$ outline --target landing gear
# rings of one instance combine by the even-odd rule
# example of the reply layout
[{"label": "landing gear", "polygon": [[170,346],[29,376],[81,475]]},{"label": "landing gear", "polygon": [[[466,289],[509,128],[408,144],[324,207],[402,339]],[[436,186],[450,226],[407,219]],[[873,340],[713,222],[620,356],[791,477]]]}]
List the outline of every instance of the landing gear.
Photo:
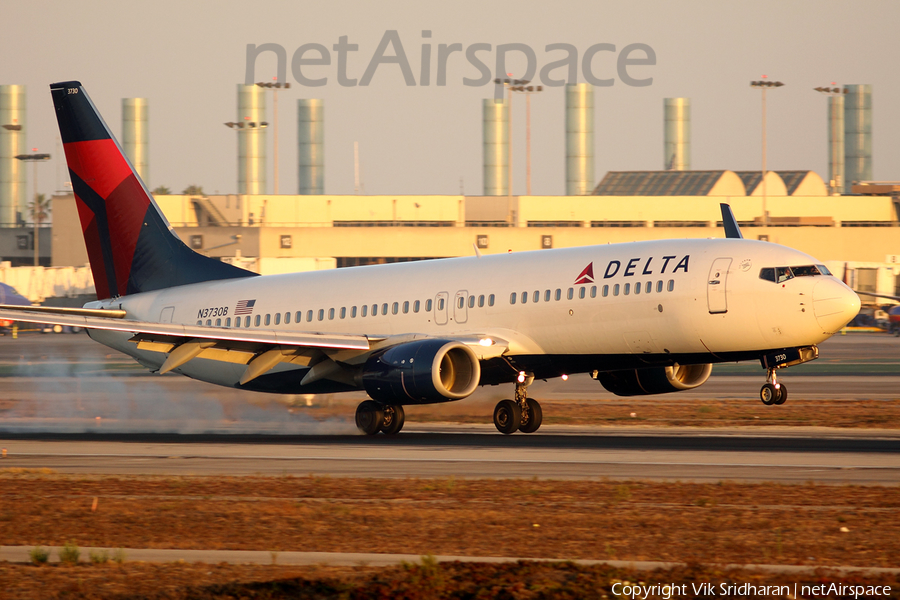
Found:
[{"label": "landing gear", "polygon": [[367,435],[375,435],[380,431],[387,435],[396,435],[402,428],[405,421],[405,411],[401,405],[383,405],[371,400],[366,400],[359,405],[356,412],[356,425],[361,432]]},{"label": "landing gear", "polygon": [[777,382],[774,368],[767,369],[767,382],[761,387],[760,394],[761,401],[766,405],[780,405],[786,402],[788,395],[786,386]]},{"label": "landing gear", "polygon": [[522,418],[522,413],[518,404],[511,400],[506,399],[500,401],[495,407],[493,419],[495,425],[500,432],[504,434],[512,434],[519,428]]},{"label": "landing gear", "polygon": [[540,404],[535,400],[526,396],[527,388],[534,380],[534,376],[521,371],[517,378],[515,396],[515,400],[502,400],[496,406],[494,412],[494,424],[500,432],[508,435],[518,430],[524,433],[532,433],[538,430],[542,422],[542,410]]},{"label": "landing gear", "polygon": [[388,405],[384,407],[384,414],[381,429],[382,433],[389,435],[396,435],[402,428],[405,421],[405,412],[402,406],[398,405]]},{"label": "landing gear", "polygon": [[366,400],[359,405],[356,412],[356,424],[359,430],[367,435],[373,435],[377,434],[381,427],[384,420],[384,413],[381,405],[371,400]]}]

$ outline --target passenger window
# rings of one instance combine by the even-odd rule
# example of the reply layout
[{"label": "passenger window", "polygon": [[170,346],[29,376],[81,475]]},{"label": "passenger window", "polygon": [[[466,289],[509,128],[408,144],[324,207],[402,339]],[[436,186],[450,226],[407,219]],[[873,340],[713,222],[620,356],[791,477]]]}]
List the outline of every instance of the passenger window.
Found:
[{"label": "passenger window", "polygon": [[211,319],[208,319],[206,322],[207,327],[212,325]]},{"label": "passenger window", "polygon": [[371,313],[373,317],[378,315],[378,306],[377,304],[373,304],[372,306]]},{"label": "passenger window", "polygon": [[367,315],[368,305],[362,305],[361,310],[361,317],[366,317]]},{"label": "passenger window", "polygon": [[478,298],[478,306],[479,308],[484,307],[484,303],[485,299],[484,295],[480,295]]},{"label": "passenger window", "polygon": [[631,284],[629,283],[625,283],[624,286],[623,294],[625,295],[629,295],[630,294],[630,290]]},{"label": "passenger window", "polygon": [[580,299],[584,299],[586,295],[586,287],[582,286],[579,289],[579,297]]},{"label": "passenger window", "polygon": [[533,301],[534,303],[538,303],[540,300],[540,292],[538,291],[534,291],[533,296]]},{"label": "passenger window", "polygon": [[590,297],[592,298],[596,298],[597,292],[597,286],[592,286],[591,289]]},{"label": "passenger window", "polygon": [[274,324],[277,325],[279,325],[281,320],[281,313],[276,313],[275,316],[275,320]]},{"label": "passenger window", "polygon": [[251,318],[250,316],[246,316],[244,319],[244,326],[245,328],[249,328],[250,326]]},{"label": "passenger window", "polygon": [[545,302],[549,302],[551,299],[551,290],[547,289],[549,290],[545,290],[544,295],[544,300]]},{"label": "passenger window", "polygon": [[669,280],[667,285],[667,289],[670,293],[671,292],[674,290],[674,280]]},{"label": "passenger window", "polygon": [[660,280],[657,283],[656,290],[659,294],[660,293],[663,291],[663,282],[664,281]]},{"label": "passenger window", "polygon": [[346,318],[346,314],[347,312],[346,307],[341,307],[340,312],[340,319],[344,319]]},{"label": "passenger window", "polygon": [[510,304],[512,305],[516,304],[517,298],[517,293],[513,292],[510,296]]},{"label": "passenger window", "polygon": [[333,320],[335,316],[335,310],[334,308],[330,308],[328,312],[328,318],[329,320]]},{"label": "passenger window", "polygon": [[776,283],[781,283],[790,279],[794,277],[789,267],[776,267]]},{"label": "passenger window", "polygon": [[651,293],[652,289],[652,282],[648,281],[645,285],[645,293]]},{"label": "passenger window", "polygon": [[388,313],[388,305],[387,303],[383,303],[382,306],[382,315],[387,315]]},{"label": "passenger window", "polygon": [[221,318],[217,318],[216,321],[216,326],[219,327],[221,326]]},{"label": "passenger window", "polygon": [[475,304],[475,297],[474,295],[470,295],[468,299],[468,307],[470,308],[474,308]]},{"label": "passenger window", "polygon": [[603,297],[607,297],[609,292],[609,287],[608,285],[604,285],[602,289],[602,295]]},{"label": "passenger window", "polygon": [[357,316],[357,306],[353,306],[351,309],[351,318],[356,318]]},{"label": "passenger window", "polygon": [[284,322],[285,324],[289,324],[291,319],[291,314],[290,312],[286,312],[284,315]]},{"label": "passenger window", "polygon": [[399,303],[397,302],[393,302],[391,308],[391,312],[393,315],[397,315],[399,311]]},{"label": "passenger window", "polygon": [[521,295],[521,303],[523,304],[527,303],[528,299],[528,293],[526,292],[522,292]]},{"label": "passenger window", "polygon": [[420,302],[419,300],[415,300],[413,304],[413,311],[414,313],[418,313],[420,309]]},{"label": "passenger window", "polygon": [[271,321],[270,316],[270,314],[266,314],[265,317],[265,326],[269,326]]},{"label": "passenger window", "polygon": [[312,322],[313,320],[313,310],[308,310],[307,313],[307,322]]},{"label": "passenger window", "polygon": [[319,309],[318,312],[318,319],[319,321],[323,321],[324,319],[324,309]]},{"label": "passenger window", "polygon": [[225,321],[225,327],[231,327],[231,319],[229,316]]},{"label": "passenger window", "polygon": [[465,305],[465,299],[462,295],[457,298],[457,308],[462,309]]},{"label": "passenger window", "polygon": [[492,295],[489,295],[488,304],[489,306],[493,306],[494,304],[495,298],[494,294],[490,294]]},{"label": "passenger window", "polygon": [[555,299],[556,301],[560,301],[561,299],[561,289],[556,289],[555,292]]},{"label": "passenger window", "polygon": [[432,310],[433,301],[431,299],[427,299],[425,305],[425,311],[427,312],[431,312]]},{"label": "passenger window", "polygon": [[760,271],[759,278],[763,280],[774,282],[776,281],[775,276],[775,268],[762,268]]},{"label": "passenger window", "polygon": [[297,323],[301,323],[302,321],[302,311],[297,310],[295,314],[295,322]]},{"label": "passenger window", "polygon": [[261,315],[257,314],[255,317],[254,324],[256,327],[259,327],[261,323]]},{"label": "passenger window", "polygon": [[620,285],[619,284],[615,284],[613,288],[613,295],[618,297],[620,289]]},{"label": "passenger window", "polygon": [[404,301],[403,306],[403,313],[406,314],[409,312],[409,301]]},{"label": "passenger window", "polygon": [[635,294],[640,294],[642,289],[642,284],[639,282],[635,284]]},{"label": "passenger window", "polygon": [[438,309],[439,311],[443,311],[445,306],[445,300],[444,298],[440,298],[438,302]]},{"label": "passenger window", "polygon": [[568,288],[567,293],[567,299],[572,300],[574,297],[574,289],[572,288]]},{"label": "passenger window", "polygon": [[202,320],[198,320],[197,323],[198,326],[202,326],[203,323]]}]

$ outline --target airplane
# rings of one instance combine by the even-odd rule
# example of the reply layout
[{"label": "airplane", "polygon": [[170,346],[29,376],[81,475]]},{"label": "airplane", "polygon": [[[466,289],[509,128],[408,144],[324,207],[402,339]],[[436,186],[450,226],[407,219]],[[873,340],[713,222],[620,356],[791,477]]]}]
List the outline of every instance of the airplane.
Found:
[{"label": "airplane", "polygon": [[766,405],[785,403],[788,389],[775,378],[778,370],[818,358],[818,344],[837,332],[859,312],[860,297],[812,256],[774,243],[744,239],[728,204],[720,205],[726,238],[649,241],[501,254],[262,276],[196,253],[179,240],[81,85],[74,80],[50,85],[98,298],[79,309],[0,306],[0,317],[84,327],[93,339],[130,356],[154,373],[173,372],[222,386],[268,393],[328,393],[365,390],[369,397],[356,409],[356,425],[363,434],[398,434],[405,422],[404,406],[461,400],[482,386],[513,384],[513,397],[496,403],[492,421],[503,434],[536,432],[542,423],[542,407],[526,393],[531,382],[587,372],[611,393],[626,396],[666,393],[693,389],[707,381],[714,363],[759,359],[767,375],[759,396]]}]

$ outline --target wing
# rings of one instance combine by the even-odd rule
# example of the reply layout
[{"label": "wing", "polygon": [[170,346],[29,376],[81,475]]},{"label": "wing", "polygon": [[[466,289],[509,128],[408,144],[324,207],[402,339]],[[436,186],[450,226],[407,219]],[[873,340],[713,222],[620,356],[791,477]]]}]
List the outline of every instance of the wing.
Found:
[{"label": "wing", "polygon": [[[131,333],[130,341],[140,350],[164,353],[167,357],[157,372],[166,373],[196,358],[248,365],[239,383],[244,384],[267,372],[280,363],[285,362],[311,367],[301,385],[321,379],[349,382],[353,380],[343,365],[355,365],[365,361],[372,352],[402,343],[432,336],[416,335],[378,336],[345,334],[293,332],[265,329],[243,329],[128,320],[125,310],[90,309],[0,305],[0,319],[46,324],[54,324],[93,329]],[[496,337],[470,336],[452,338],[471,346],[481,360],[501,355],[508,347],[508,343]]]}]

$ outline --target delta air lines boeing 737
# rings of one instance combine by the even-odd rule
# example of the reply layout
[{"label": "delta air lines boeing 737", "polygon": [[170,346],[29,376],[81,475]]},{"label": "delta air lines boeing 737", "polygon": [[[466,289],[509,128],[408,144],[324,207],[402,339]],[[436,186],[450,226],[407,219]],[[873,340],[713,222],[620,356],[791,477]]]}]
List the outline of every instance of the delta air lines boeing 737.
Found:
[{"label": "delta air lines boeing 737", "polygon": [[270,393],[329,393],[362,389],[371,397],[358,406],[355,423],[364,434],[398,434],[404,423],[404,406],[461,400],[483,385],[510,384],[512,398],[497,403],[493,421],[501,433],[536,432],[542,421],[541,406],[526,394],[532,381],[588,372],[607,390],[623,396],[666,393],[692,389],[704,383],[717,362],[759,360],[768,375],[759,395],[765,404],[782,404],[788,389],[776,380],[776,370],[818,358],[817,345],[841,329],[859,312],[860,298],[812,256],[770,242],[744,240],[728,205],[721,208],[727,238],[653,241],[457,258],[262,277],[192,251],[176,236],[79,82],[50,85],[98,298],[81,309],[2,306],[0,318],[85,327],[94,340],[129,355],[155,373],[173,372],[223,386]]}]

